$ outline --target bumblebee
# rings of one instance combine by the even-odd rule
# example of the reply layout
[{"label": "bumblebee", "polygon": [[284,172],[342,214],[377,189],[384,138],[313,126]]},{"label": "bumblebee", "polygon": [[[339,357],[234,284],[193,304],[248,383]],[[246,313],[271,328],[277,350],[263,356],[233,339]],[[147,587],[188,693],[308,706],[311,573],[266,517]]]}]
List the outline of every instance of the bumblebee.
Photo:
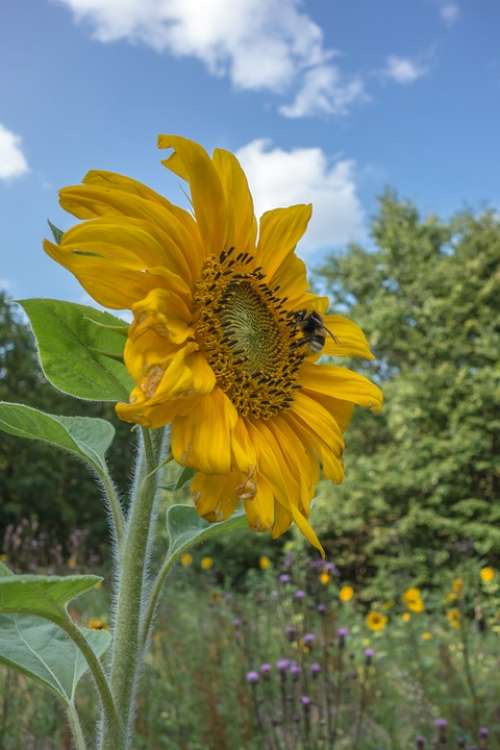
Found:
[{"label": "bumblebee", "polygon": [[329,329],[325,327],[322,317],[318,312],[314,311],[301,310],[295,313],[295,319],[303,335],[299,345],[307,345],[311,353],[315,354],[320,353],[324,346],[328,334],[338,344],[338,340],[335,336]]}]

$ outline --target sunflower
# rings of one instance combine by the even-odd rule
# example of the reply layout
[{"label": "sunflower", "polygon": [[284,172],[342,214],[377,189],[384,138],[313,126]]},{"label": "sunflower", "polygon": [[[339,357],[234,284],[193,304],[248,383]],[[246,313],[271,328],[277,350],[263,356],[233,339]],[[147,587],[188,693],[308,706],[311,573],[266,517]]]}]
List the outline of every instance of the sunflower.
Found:
[{"label": "sunflower", "polygon": [[480,577],[483,582],[488,583],[492,582],[494,580],[496,573],[494,568],[490,566],[487,566],[480,569]]},{"label": "sunflower", "polygon": [[411,611],[415,613],[419,613],[423,612],[425,608],[421,593],[419,589],[415,587],[411,587],[406,590],[403,594],[402,598],[403,602],[407,608]]},{"label": "sunflower", "polygon": [[339,598],[341,602],[346,603],[350,601],[353,597],[354,593],[354,589],[349,585],[343,585],[339,591]]},{"label": "sunflower", "polygon": [[460,628],[461,616],[460,610],[456,608],[448,610],[446,614],[447,619],[450,626],[456,629]]},{"label": "sunflower", "polygon": [[[119,418],[154,429],[171,423],[171,450],[176,461],[197,471],[191,486],[198,512],[210,521],[224,520],[243,501],[250,526],[280,537],[294,521],[304,535],[321,551],[321,546],[308,520],[311,501],[320,474],[338,484],[343,478],[343,436],[355,404],[379,410],[382,404],[382,391],[363,376],[336,364],[319,364],[319,355],[373,358],[363,332],[351,319],[328,313],[329,299],[310,292],[304,263],[295,255],[295,248],[307,228],[312,208],[303,204],[264,212],[258,226],[246,177],[236,157],[227,151],[217,148],[211,158],[201,146],[180,136],[160,135],[159,147],[174,150],[163,164],[189,185],[194,216],[135,180],[112,172],[90,171],[81,184],[60,191],[61,206],[83,221],[66,232],[58,246],[46,240],[45,252],[72,272],[92,298],[105,307],[131,310],[133,315],[124,352],[124,361],[135,383],[128,403],[116,404]],[[305,332],[315,325],[326,326],[312,343]]]},{"label": "sunflower", "polygon": [[375,632],[382,631],[385,627],[388,621],[388,617],[380,612],[372,610],[367,615],[365,621],[368,628]]},{"label": "sunflower", "polygon": [[108,629],[108,625],[106,621],[100,618],[94,617],[87,620],[87,627],[91,629],[97,630],[101,630]]}]

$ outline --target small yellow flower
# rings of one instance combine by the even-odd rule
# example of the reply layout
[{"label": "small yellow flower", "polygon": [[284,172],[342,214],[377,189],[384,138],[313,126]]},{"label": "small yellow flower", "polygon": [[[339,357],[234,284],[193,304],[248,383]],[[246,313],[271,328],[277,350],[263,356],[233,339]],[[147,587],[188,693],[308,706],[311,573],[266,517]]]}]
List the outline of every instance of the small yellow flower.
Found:
[{"label": "small yellow flower", "polygon": [[354,593],[354,589],[349,585],[343,585],[339,592],[339,599],[344,603],[350,602],[353,597]]},{"label": "small yellow flower", "polygon": [[183,567],[188,567],[192,564],[193,560],[193,559],[192,555],[188,552],[186,552],[182,554],[180,558],[180,562]]},{"label": "small yellow flower", "polygon": [[322,585],[326,586],[330,582],[331,578],[330,574],[328,572],[324,571],[319,575],[319,580]]},{"label": "small yellow flower", "polygon": [[272,567],[272,565],[271,561],[267,556],[263,555],[259,557],[259,566],[262,571],[268,570],[268,569]]},{"label": "small yellow flower", "polygon": [[207,571],[208,571],[213,567],[214,561],[212,557],[206,556],[201,559],[201,566],[202,570]]},{"label": "small yellow flower", "polygon": [[495,569],[490,566],[485,566],[480,571],[480,576],[482,581],[486,583],[492,582],[495,577],[496,573]]},{"label": "small yellow flower", "polygon": [[373,631],[382,631],[385,627],[388,620],[387,616],[379,612],[375,611],[370,611],[367,616],[365,620],[367,627]]},{"label": "small yellow flower", "polygon": [[87,627],[96,630],[100,630],[107,629],[108,625],[106,621],[100,618],[94,617],[96,618],[90,618],[87,623]]},{"label": "small yellow flower", "polygon": [[445,598],[445,603],[446,603],[450,604],[455,602],[456,601],[458,597],[456,593],[452,591],[449,591]]},{"label": "small yellow flower", "polygon": [[425,608],[421,594],[420,590],[415,587],[411,587],[404,592],[402,598],[403,602],[408,609],[415,613],[419,613],[423,612]]},{"label": "small yellow flower", "polygon": [[402,620],[405,624],[406,623],[410,622],[411,618],[411,614],[408,612],[404,612],[402,615]]},{"label": "small yellow flower", "polygon": [[1,554],[0,555],[0,562],[6,562],[8,559],[8,555],[4,553],[3,553]]},{"label": "small yellow flower", "polygon": [[461,615],[459,609],[454,608],[447,611],[446,615],[449,623],[453,628],[458,629],[460,626]]},{"label": "small yellow flower", "polygon": [[73,556],[70,556],[67,562],[67,566],[72,570],[74,570],[77,566],[77,560],[75,555],[71,555]]},{"label": "small yellow flower", "polygon": [[462,578],[455,578],[452,582],[452,586],[451,588],[453,593],[457,594],[455,595],[459,595],[462,593],[464,586],[464,582]]},{"label": "small yellow flower", "polygon": [[422,640],[427,641],[431,640],[433,637],[432,633],[429,631],[424,631],[423,633],[422,631],[421,638]]}]

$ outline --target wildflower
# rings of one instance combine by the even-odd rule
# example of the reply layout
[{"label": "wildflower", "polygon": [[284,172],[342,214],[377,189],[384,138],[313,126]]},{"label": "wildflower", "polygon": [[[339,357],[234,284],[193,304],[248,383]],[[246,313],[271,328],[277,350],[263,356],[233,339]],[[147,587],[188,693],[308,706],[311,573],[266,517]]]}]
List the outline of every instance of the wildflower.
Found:
[{"label": "wildflower", "polygon": [[341,627],[337,629],[337,635],[339,643],[339,647],[342,649],[345,645],[346,639],[349,633],[348,628],[344,627]]},{"label": "wildflower", "polygon": [[340,588],[339,595],[339,599],[344,603],[350,602],[353,597],[354,593],[354,589],[349,585],[344,585]]},{"label": "wildflower", "polygon": [[77,560],[75,555],[71,555],[68,559],[67,564],[68,568],[72,570],[76,569],[77,565]]},{"label": "wildflower", "polygon": [[415,587],[411,587],[405,591],[402,597],[403,602],[408,609],[415,613],[419,613],[423,612],[425,608],[424,605],[420,590]]},{"label": "wildflower", "polygon": [[382,631],[385,627],[388,620],[387,616],[379,612],[371,610],[368,614],[365,620],[367,627],[373,631]]},{"label": "wildflower", "polygon": [[320,573],[319,578],[320,583],[324,586],[328,585],[331,579],[331,577],[329,573],[325,571],[324,571]]},{"label": "wildflower", "polygon": [[283,584],[286,584],[290,582],[290,577],[287,573],[283,573],[279,575],[279,582]]},{"label": "wildflower", "polygon": [[200,563],[202,570],[207,571],[209,571],[213,566],[214,562],[213,558],[209,556],[206,556],[202,558]]},{"label": "wildflower", "polygon": [[462,592],[464,587],[464,582],[462,578],[457,578],[453,579],[451,588],[453,593],[459,596]]},{"label": "wildflower", "polygon": [[492,582],[495,577],[496,573],[495,569],[491,566],[488,566],[481,568],[480,573],[481,580],[486,583]]},{"label": "wildflower", "polygon": [[262,571],[268,570],[272,565],[271,561],[268,556],[262,555],[259,559],[259,566]]},{"label": "wildflower", "polygon": [[0,553],[0,562],[7,562],[8,560],[8,555],[6,553],[2,553],[1,555]]},{"label": "wildflower", "polygon": [[479,738],[482,739],[488,739],[489,735],[489,730],[487,727],[483,726],[479,728]]},{"label": "wildflower", "polygon": [[407,623],[411,621],[411,614],[408,612],[404,612],[401,617],[402,621],[405,623]]},{"label": "wildflower", "polygon": [[459,609],[453,608],[455,609],[449,609],[446,614],[449,623],[453,628],[458,629],[460,626],[461,615]]},{"label": "wildflower", "polygon": [[321,667],[319,663],[317,662],[312,662],[310,666],[310,669],[312,677],[315,678],[321,673]]},{"label": "wildflower", "polygon": [[192,564],[193,560],[193,559],[192,555],[188,552],[184,552],[180,557],[180,562],[183,567],[188,567]]},{"label": "wildflower", "polygon": [[298,634],[296,628],[292,625],[287,625],[285,628],[285,635],[288,641],[292,642],[297,639]]},{"label": "wildflower", "polygon": [[233,626],[237,629],[239,629],[241,627],[242,623],[241,619],[237,617],[233,619]]},{"label": "wildflower", "polygon": [[311,649],[315,643],[316,637],[314,633],[306,633],[303,638],[303,643],[306,648]]},{"label": "wildflower", "polygon": [[260,667],[260,673],[264,678],[265,679],[269,679],[270,677],[271,672],[272,668],[271,664],[267,663],[263,663]]},{"label": "wildflower", "polygon": [[[128,403],[116,404],[119,419],[154,429],[171,423],[171,451],[176,461],[197,471],[191,485],[198,513],[210,521],[224,520],[243,501],[250,527],[279,537],[294,523],[312,544],[324,552],[308,520],[310,502],[321,470],[324,477],[338,483],[343,480],[343,435],[356,404],[379,410],[383,402],[380,389],[359,373],[317,360],[319,354],[373,358],[362,329],[345,317],[327,314],[329,300],[310,292],[305,264],[294,253],[313,211],[308,204],[267,211],[260,220],[259,234],[246,178],[234,154],[217,148],[211,158],[198,143],[173,135],[160,135],[159,148],[174,150],[163,164],[189,184],[194,217],[137,181],[109,172],[91,171],[81,185],[64,188],[60,194],[61,206],[84,221],[65,232],[59,245],[45,241],[45,252],[73,273],[95,301],[106,307],[133,311],[123,361],[135,383]],[[334,333],[334,338],[320,335],[311,342],[307,326],[314,326],[316,318]]]},{"label": "wildflower", "polygon": [[370,648],[366,648],[364,652],[366,666],[370,666],[373,660],[375,654],[374,650]]},{"label": "wildflower", "polygon": [[429,631],[424,631],[423,633],[422,631],[421,638],[422,640],[427,641],[431,640],[433,637],[432,633]]},{"label": "wildflower", "polygon": [[305,695],[302,695],[300,699],[301,705],[306,709],[308,709],[309,708],[311,704],[311,700],[309,696]]},{"label": "wildflower", "polygon": [[300,603],[304,600],[305,596],[305,592],[303,590],[299,589],[294,594],[294,600],[299,603]]},{"label": "wildflower", "polygon": [[289,671],[291,675],[293,680],[296,681],[299,679],[301,672],[301,668],[296,662],[292,662],[289,667]]},{"label": "wildflower", "polygon": [[435,724],[438,734],[438,741],[443,744],[446,742],[446,732],[448,725],[447,719],[439,718],[435,720]]},{"label": "wildflower", "polygon": [[425,746],[425,739],[421,736],[417,736],[416,739],[416,746],[417,750],[424,750]]},{"label": "wildflower", "polygon": [[87,627],[94,630],[103,630],[108,628],[108,624],[105,620],[100,618],[95,617],[91,618],[87,621]]},{"label": "wildflower", "polygon": [[320,615],[325,615],[327,611],[327,608],[325,604],[323,603],[319,603],[317,606],[317,610]]},{"label": "wildflower", "polygon": [[246,675],[246,679],[247,683],[252,684],[256,684],[259,680],[260,679],[259,674],[257,671],[248,671]]},{"label": "wildflower", "polygon": [[276,662],[276,666],[278,670],[278,672],[282,675],[286,673],[290,665],[290,661],[287,659],[280,659]]}]

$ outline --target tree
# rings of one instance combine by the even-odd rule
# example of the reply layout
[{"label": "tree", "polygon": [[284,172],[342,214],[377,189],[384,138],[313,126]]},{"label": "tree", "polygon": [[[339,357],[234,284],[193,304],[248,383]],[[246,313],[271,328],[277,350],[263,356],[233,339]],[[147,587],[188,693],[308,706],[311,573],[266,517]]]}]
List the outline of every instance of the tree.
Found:
[{"label": "tree", "polygon": [[375,417],[359,410],[346,437],[346,483],[335,489],[321,485],[315,520],[324,536],[328,534],[333,555],[361,580],[375,575],[374,587],[383,587],[387,571],[421,577],[473,550],[480,555],[498,554],[500,548],[499,459],[500,413],[498,409],[500,330],[500,220],[490,210],[477,216],[467,211],[444,223],[433,217],[421,219],[415,207],[388,192],[381,198],[380,211],[372,226],[375,250],[352,245],[344,255],[330,257],[319,273],[336,309],[345,311],[363,327],[376,354],[375,363],[352,363],[380,382],[386,399],[383,415]]},{"label": "tree", "polygon": [[[36,516],[41,530],[49,531],[53,539],[61,541],[67,539],[78,523],[88,530],[90,548],[96,551],[105,540],[106,528],[105,513],[97,487],[86,467],[68,455],[56,452],[39,442],[24,441],[2,433],[0,440],[0,541],[8,523],[17,524],[24,516]],[[31,331],[22,318],[18,307],[0,291],[0,400],[24,403],[54,414],[74,414],[74,401],[60,393],[47,383],[39,367]],[[112,421],[118,433],[111,448],[110,459],[118,484],[125,486],[131,463],[130,442],[127,438],[130,427],[116,419],[112,405],[82,402],[79,409],[81,416],[98,416]]]}]

